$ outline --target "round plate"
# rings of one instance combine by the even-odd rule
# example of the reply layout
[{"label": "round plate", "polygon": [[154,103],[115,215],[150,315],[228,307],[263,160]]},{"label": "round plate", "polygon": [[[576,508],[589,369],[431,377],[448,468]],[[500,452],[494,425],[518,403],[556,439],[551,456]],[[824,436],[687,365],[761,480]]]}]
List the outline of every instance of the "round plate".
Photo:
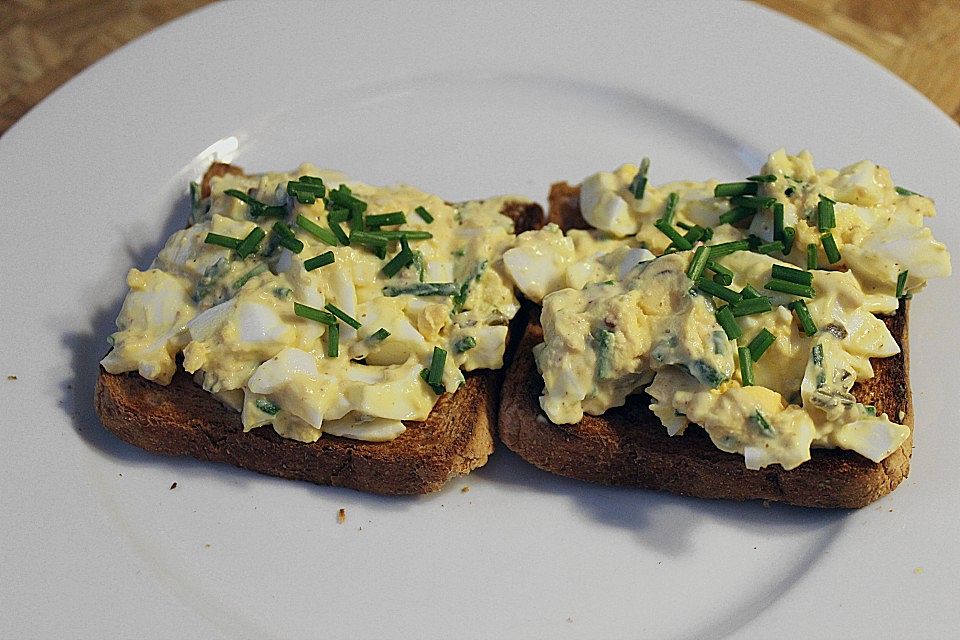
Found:
[{"label": "round plate", "polygon": [[770,150],[811,148],[819,165],[839,167],[867,157],[890,168],[897,182],[934,198],[945,217],[931,222],[938,239],[960,248],[960,134],[956,125],[912,89],[861,56],[810,29],[750,4],[719,2],[563,5],[355,3],[218,4],[178,20],[129,45],[68,83],[0,138],[0,195],[6,242],[0,257],[3,436],[0,451],[0,624],[12,637],[269,638],[338,637],[656,637],[660,638],[943,635],[960,627],[960,553],[955,542],[960,500],[954,488],[960,443],[955,339],[957,295],[948,282],[934,282],[912,304],[912,357],[917,429],[913,473],[894,494],[856,513],[716,502],[576,483],[540,472],[501,447],[486,467],[425,497],[387,498],[270,478],[220,465],[150,455],[117,440],[101,427],[91,405],[93,385],[131,265],[145,269],[169,233],[185,224],[188,186],[214,158],[233,161],[251,171],[290,168],[306,160],[372,183],[409,182],[453,200],[513,192],[543,201],[550,184],[651,156],[651,180],[737,178],[754,173]]}]

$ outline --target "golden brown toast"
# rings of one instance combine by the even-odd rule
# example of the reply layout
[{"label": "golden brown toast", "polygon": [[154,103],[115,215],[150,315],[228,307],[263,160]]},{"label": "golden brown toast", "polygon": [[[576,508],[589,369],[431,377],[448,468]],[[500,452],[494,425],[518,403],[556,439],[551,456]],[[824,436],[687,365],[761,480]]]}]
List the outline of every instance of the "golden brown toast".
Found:
[{"label": "golden brown toast", "polygon": [[[577,425],[555,425],[541,411],[538,400],[544,384],[537,371],[531,349],[542,340],[542,329],[532,321],[506,374],[498,423],[499,437],[506,446],[537,467],[559,475],[602,484],[633,486],[699,497],[744,500],[759,499],[815,507],[862,507],[893,490],[908,474],[913,437],[879,464],[850,451],[815,449],[811,460],[788,472],[778,465],[754,471],[746,468],[742,456],[719,451],[702,429],[691,427],[681,436],[671,437],[649,409],[650,397],[642,393],[629,397],[626,405],[599,416],[587,416]],[[898,356],[872,360],[876,377],[858,382],[853,391],[859,401],[877,406],[877,411],[913,428],[913,412],[908,376],[907,305],[902,305],[898,314],[883,319],[902,349]],[[562,183],[551,187],[548,220],[566,229],[587,227],[579,210],[579,188]]]},{"label": "golden brown toast", "polygon": [[[480,371],[466,375],[466,383],[455,394],[442,394],[426,422],[405,421],[406,431],[390,442],[364,442],[325,434],[315,443],[304,443],[282,438],[268,426],[243,433],[239,414],[229,409],[195,383],[190,375],[179,369],[170,385],[164,386],[146,380],[135,373],[112,375],[101,368],[95,391],[95,406],[103,424],[122,440],[151,452],[224,462],[269,475],[384,494],[414,494],[438,491],[448,480],[484,465],[494,448],[494,433],[503,371]],[[517,201],[505,205],[501,212],[514,220],[517,232],[541,226],[544,211],[539,205]],[[232,165],[214,164],[204,177],[201,188],[208,195],[210,177],[241,171]],[[522,331],[525,320],[519,315],[511,329]]]}]

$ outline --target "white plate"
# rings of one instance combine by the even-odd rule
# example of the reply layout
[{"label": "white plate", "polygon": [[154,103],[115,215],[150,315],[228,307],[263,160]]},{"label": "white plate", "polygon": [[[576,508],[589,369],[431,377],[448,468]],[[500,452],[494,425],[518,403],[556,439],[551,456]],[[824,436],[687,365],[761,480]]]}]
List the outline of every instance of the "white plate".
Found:
[{"label": "white plate", "polygon": [[169,24],[107,58],[60,89],[0,139],[0,198],[3,220],[0,393],[3,410],[0,450],[0,628],[8,637],[269,638],[344,637],[780,637],[938,637],[960,627],[960,555],[955,535],[960,516],[956,294],[950,282],[935,282],[914,302],[913,358],[918,430],[912,475],[893,495],[855,513],[712,502],[582,484],[541,473],[501,448],[485,468],[428,497],[389,498],[278,480],[224,466],[147,455],[104,432],[91,406],[93,384],[131,264],[145,268],[167,234],[184,223],[187,185],[216,154],[252,170],[291,167],[306,159],[375,183],[406,181],[455,199],[515,191],[543,201],[549,184],[650,155],[653,181],[687,178],[737,179],[756,170],[768,150],[811,148],[821,166],[839,166],[867,157],[890,167],[897,182],[936,198],[943,217],[931,223],[938,238],[960,249],[960,133],[954,123],[901,81],[839,44],[781,16],[741,3],[531,5],[353,4],[216,5]]}]

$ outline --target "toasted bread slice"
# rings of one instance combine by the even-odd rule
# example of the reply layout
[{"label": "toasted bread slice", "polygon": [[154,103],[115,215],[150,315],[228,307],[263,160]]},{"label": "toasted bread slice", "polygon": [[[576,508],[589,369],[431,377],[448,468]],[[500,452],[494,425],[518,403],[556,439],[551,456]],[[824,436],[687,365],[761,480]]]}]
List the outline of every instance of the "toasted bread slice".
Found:
[{"label": "toasted bread slice", "polygon": [[[701,428],[691,427],[681,436],[670,437],[658,419],[649,409],[650,397],[643,393],[631,396],[625,406],[608,411],[603,416],[586,416],[579,424],[557,425],[549,421],[540,409],[538,398],[544,388],[530,349],[543,339],[539,324],[531,322],[505,379],[498,425],[501,442],[539,468],[563,476],[603,484],[643,487],[699,497],[744,500],[758,499],[814,507],[862,507],[893,490],[908,474],[913,437],[879,464],[850,451],[815,449],[811,460],[788,472],[778,465],[754,471],[746,468],[742,456],[719,451]],[[895,420],[913,428],[913,412],[908,376],[907,309],[903,304],[898,314],[883,319],[901,347],[900,355],[872,361],[876,377],[858,382],[853,391],[861,402],[872,404]],[[549,219],[565,229],[587,227],[580,213],[578,187],[558,183],[551,189]]]},{"label": "toasted bread slice", "polygon": [[[123,440],[151,452],[224,462],[269,475],[327,485],[342,486],[379,494],[420,494],[439,490],[448,480],[484,465],[494,448],[494,435],[503,371],[479,371],[466,375],[466,383],[455,393],[441,396],[426,422],[405,421],[407,431],[389,442],[365,442],[325,434],[315,443],[303,443],[280,437],[268,426],[244,433],[239,414],[229,409],[195,383],[190,375],[179,369],[170,385],[164,386],[145,380],[136,373],[110,374],[101,368],[95,391],[95,405],[103,425]],[[544,213],[539,205],[517,201],[506,204],[501,212],[514,220],[518,232],[541,226]],[[241,171],[230,165],[214,164],[207,172],[200,188],[208,195],[210,177]],[[520,312],[510,331],[522,330],[525,320]]]}]

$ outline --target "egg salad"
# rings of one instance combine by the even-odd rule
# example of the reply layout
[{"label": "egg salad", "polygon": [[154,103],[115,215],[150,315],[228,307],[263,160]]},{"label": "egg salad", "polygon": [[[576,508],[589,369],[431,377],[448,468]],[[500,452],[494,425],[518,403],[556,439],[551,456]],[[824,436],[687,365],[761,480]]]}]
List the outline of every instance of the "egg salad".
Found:
[{"label": "egg salad", "polygon": [[127,278],[129,289],[110,340],[113,348],[100,364],[110,373],[135,372],[162,385],[170,383],[182,352],[182,367],[219,400],[239,411],[245,431],[269,424],[283,437],[313,443],[324,433],[371,441],[388,441],[404,432],[403,420],[426,420],[440,393],[456,391],[464,381],[463,371],[502,367],[509,321],[520,309],[512,283],[504,273],[501,257],[516,241],[513,221],[500,212],[507,202],[525,201],[515,196],[454,205],[409,186],[376,187],[344,179],[343,175],[306,165],[293,172],[249,176],[228,174],[210,179],[210,195],[202,195],[196,184],[190,226],[173,234],[148,270],[131,269]]},{"label": "egg salad", "polygon": [[738,183],[676,182],[657,187],[647,184],[648,162],[590,176],[580,186],[580,212],[596,230],[563,233],[553,226],[521,234],[502,262],[525,295],[542,302],[543,341],[533,352],[545,385],[539,404],[554,424],[574,423],[625,403],[628,396],[645,390],[652,400],[651,407],[670,435],[681,434],[692,423],[703,427],[720,450],[742,454],[750,470],[776,464],[790,470],[809,459],[811,446],[850,449],[878,463],[909,438],[909,428],[857,401],[850,391],[856,381],[874,376],[870,359],[893,356],[901,350],[877,314],[891,314],[931,278],[950,275],[949,255],[922,221],[935,213],[932,200],[895,185],[886,169],[865,161],[840,170],[816,170],[809,152],[790,157],[782,150],[773,153],[758,174]]}]

